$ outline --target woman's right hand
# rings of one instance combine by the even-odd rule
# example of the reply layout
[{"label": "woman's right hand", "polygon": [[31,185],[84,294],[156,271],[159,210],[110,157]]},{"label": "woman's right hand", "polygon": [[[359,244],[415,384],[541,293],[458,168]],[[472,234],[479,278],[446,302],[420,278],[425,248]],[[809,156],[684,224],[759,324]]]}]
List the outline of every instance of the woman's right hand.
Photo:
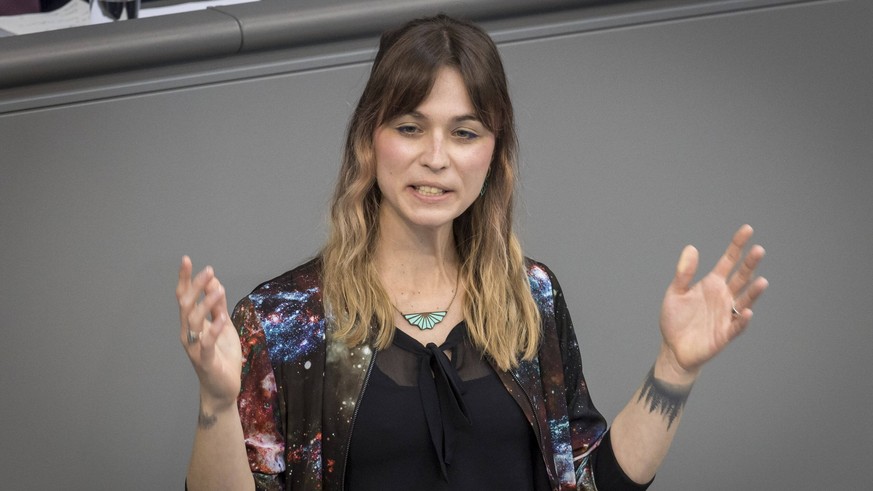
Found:
[{"label": "woman's right hand", "polygon": [[180,340],[190,359],[200,381],[201,405],[208,405],[214,410],[219,410],[235,404],[240,390],[241,379],[242,357],[239,337],[231,321],[228,313],[225,289],[216,277],[212,268],[207,266],[192,278],[192,262],[188,256],[184,256],[179,271],[179,278],[176,291],[180,312]]}]

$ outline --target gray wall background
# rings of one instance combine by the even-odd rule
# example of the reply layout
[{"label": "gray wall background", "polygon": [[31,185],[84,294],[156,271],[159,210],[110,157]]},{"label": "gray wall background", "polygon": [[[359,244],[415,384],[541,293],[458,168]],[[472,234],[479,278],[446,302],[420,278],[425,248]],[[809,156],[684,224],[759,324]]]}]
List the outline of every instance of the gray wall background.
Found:
[{"label": "gray wall background", "polygon": [[[768,253],[761,270],[772,282],[748,331],[706,368],[692,395],[678,437],[652,490],[863,489],[872,480],[873,430],[869,417],[873,339],[870,279],[873,275],[873,91],[873,3],[863,0],[809,2],[592,29],[591,20],[608,19],[610,9],[590,9],[486,23],[500,43],[516,105],[522,148],[519,232],[528,253],[556,270],[573,312],[594,401],[609,420],[620,410],[653,362],[658,346],[657,309],[683,244],[694,243],[701,251],[702,266],[712,266],[738,225],[751,222]],[[0,345],[0,487],[7,489],[177,489],[182,485],[196,419],[197,381],[178,342],[178,320],[173,291],[179,257],[190,253],[197,267],[212,263],[234,299],[313,254],[325,236],[325,208],[337,167],[346,119],[364,83],[374,38],[299,49],[7,91],[5,100],[33,98],[0,116]]]}]

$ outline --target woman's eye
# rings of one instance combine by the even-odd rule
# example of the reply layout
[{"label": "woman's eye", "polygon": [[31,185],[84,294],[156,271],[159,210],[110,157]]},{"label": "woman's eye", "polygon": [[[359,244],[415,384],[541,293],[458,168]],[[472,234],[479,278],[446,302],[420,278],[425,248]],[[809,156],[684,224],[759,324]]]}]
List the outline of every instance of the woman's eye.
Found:
[{"label": "woman's eye", "polygon": [[473,131],[461,129],[455,131],[455,135],[460,138],[464,140],[472,140],[477,139],[479,135]]},{"label": "woman's eye", "polygon": [[413,125],[401,125],[396,128],[399,134],[406,135],[414,135],[419,131],[417,127]]}]

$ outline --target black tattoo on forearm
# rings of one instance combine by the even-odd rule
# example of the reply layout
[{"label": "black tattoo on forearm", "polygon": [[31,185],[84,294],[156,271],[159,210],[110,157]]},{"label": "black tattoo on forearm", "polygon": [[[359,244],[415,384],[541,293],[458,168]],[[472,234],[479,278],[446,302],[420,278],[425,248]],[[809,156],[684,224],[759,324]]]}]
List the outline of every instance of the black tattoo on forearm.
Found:
[{"label": "black tattoo on forearm", "polygon": [[638,402],[644,398],[649,407],[649,412],[659,411],[661,415],[665,416],[668,421],[668,430],[680,413],[686,402],[691,390],[692,385],[684,386],[680,386],[666,383],[654,377],[654,365],[646,377],[640,390],[640,394],[637,400]]},{"label": "black tattoo on forearm", "polygon": [[203,410],[202,403],[199,410],[198,421],[198,427],[202,429],[207,430],[214,426],[217,420],[217,416],[208,414]]}]

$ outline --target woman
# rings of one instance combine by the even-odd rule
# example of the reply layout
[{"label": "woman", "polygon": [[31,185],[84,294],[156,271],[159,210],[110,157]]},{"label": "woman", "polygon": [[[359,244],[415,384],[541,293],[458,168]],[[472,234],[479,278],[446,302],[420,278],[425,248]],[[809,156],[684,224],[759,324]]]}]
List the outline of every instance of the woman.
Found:
[{"label": "woman", "polygon": [[713,270],[695,285],[698,252],[690,245],[682,253],[663,302],[660,323],[663,340],[651,372],[608,429],[588,396],[573,328],[556,278],[544,265],[525,258],[511,229],[516,147],[512,109],[500,58],[490,38],[478,27],[443,16],[417,20],[384,35],[369,80],[351,120],[342,167],[332,205],[330,238],[317,258],[259,286],[236,306],[231,324],[224,289],[209,266],[192,278],[191,259],[183,257],[178,286],[182,342],[200,379],[200,417],[186,484],[193,489],[644,489],[653,478],[675,434],[688,393],[701,368],[747,326],[753,304],[768,284],[753,274],[765,251],[758,245],[742,256],[753,229],[742,226]]}]

